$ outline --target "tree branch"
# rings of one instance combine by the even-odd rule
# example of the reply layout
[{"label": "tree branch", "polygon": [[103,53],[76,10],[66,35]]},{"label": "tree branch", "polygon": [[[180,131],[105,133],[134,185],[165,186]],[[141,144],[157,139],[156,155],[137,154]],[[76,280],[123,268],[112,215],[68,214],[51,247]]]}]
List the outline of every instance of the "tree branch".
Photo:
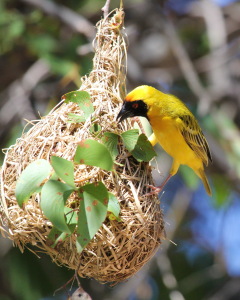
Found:
[{"label": "tree branch", "polygon": [[193,65],[186,51],[179,38],[173,23],[171,21],[169,17],[165,23],[165,28],[166,34],[169,38],[169,41],[173,52],[178,61],[180,67],[182,71],[185,78],[194,94],[200,99],[200,103],[199,110],[204,113],[208,111],[210,103],[211,103],[211,99],[207,90],[203,86]]},{"label": "tree branch", "polygon": [[0,138],[2,138],[5,133],[6,129],[12,125],[13,121],[20,118],[20,119],[25,118],[30,120],[37,118],[32,108],[29,97],[32,90],[42,78],[46,76],[49,72],[49,68],[43,60],[38,60],[28,69],[21,79],[14,81],[5,91],[0,94],[0,99],[7,99],[0,109]]},{"label": "tree branch", "polygon": [[111,0],[106,0],[106,2],[104,6],[102,8],[103,14],[105,19],[108,15],[109,13],[109,8]]},{"label": "tree branch", "polygon": [[51,2],[47,0],[20,0],[23,2],[29,4],[38,8],[50,15],[54,16],[58,18],[63,22],[68,25],[71,29],[84,35],[89,39],[91,40],[94,36],[95,32],[94,26],[86,19],[82,16],[66,7],[62,5],[56,4],[55,2]]}]

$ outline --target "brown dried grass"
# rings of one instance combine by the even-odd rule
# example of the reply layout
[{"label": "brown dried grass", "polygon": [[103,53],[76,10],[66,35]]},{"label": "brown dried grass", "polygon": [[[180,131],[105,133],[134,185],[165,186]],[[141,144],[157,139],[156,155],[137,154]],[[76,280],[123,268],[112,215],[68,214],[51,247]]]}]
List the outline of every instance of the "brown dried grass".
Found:
[{"label": "brown dried grass", "polygon": [[45,117],[40,120],[11,147],[7,150],[1,172],[1,204],[0,209],[2,234],[9,238],[23,251],[25,247],[34,246],[29,249],[35,253],[42,252],[48,253],[54,262],[64,265],[72,269],[76,269],[80,261],[79,275],[83,277],[92,277],[102,282],[110,282],[115,283],[125,280],[137,272],[154,254],[164,237],[164,226],[158,198],[154,196],[145,197],[147,184],[153,184],[150,166],[145,163],[137,163],[127,152],[123,145],[119,144],[120,155],[117,160],[124,166],[115,166],[116,172],[107,172],[95,167],[77,165],[75,171],[75,178],[79,185],[89,182],[101,181],[107,186],[108,190],[115,194],[119,200],[121,208],[121,222],[107,219],[92,240],[81,254],[77,253],[75,244],[76,234],[72,235],[54,248],[49,245],[48,235],[52,226],[43,214],[39,206],[40,199],[39,194],[33,195],[22,210],[18,205],[15,196],[16,181],[28,164],[39,158],[50,159],[51,155],[56,155],[72,160],[77,144],[88,137],[98,138],[91,135],[89,129],[93,122],[101,125],[103,133],[107,131],[118,133],[131,128],[129,120],[117,125],[115,118],[120,109],[125,90],[125,75],[126,45],[122,27],[124,14],[122,10],[115,10],[111,16],[100,21],[97,25],[97,32],[95,42],[95,54],[93,62],[93,69],[89,75],[82,78],[82,85],[80,89],[89,92],[95,109],[92,119],[90,118],[84,123],[68,123],[68,112],[82,114],[78,107],[73,103],[60,103]]}]

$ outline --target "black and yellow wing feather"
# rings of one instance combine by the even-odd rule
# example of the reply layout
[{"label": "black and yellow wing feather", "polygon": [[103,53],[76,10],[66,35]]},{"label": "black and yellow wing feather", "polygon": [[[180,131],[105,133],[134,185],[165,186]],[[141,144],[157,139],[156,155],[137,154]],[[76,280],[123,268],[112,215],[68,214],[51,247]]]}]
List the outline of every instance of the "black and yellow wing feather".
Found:
[{"label": "black and yellow wing feather", "polygon": [[209,147],[206,139],[198,123],[194,117],[190,114],[185,114],[178,117],[178,123],[182,123],[182,126],[180,126],[180,130],[185,140],[188,145],[196,154],[203,162],[207,167],[208,163],[209,159],[212,163],[212,159]]}]

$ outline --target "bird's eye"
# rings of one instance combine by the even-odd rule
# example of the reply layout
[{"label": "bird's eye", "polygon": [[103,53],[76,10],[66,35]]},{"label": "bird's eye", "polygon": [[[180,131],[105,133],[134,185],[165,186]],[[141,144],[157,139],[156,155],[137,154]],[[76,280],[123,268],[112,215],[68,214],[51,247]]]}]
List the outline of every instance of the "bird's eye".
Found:
[{"label": "bird's eye", "polygon": [[133,103],[132,106],[134,109],[137,109],[139,105],[138,103]]}]

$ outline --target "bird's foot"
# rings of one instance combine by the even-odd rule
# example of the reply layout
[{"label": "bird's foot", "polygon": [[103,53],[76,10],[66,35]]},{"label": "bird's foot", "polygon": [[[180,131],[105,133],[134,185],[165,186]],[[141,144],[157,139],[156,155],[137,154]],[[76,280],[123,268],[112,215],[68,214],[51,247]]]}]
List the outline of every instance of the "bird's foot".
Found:
[{"label": "bird's foot", "polygon": [[134,126],[135,121],[137,123],[139,127],[143,134],[144,133],[145,135],[145,131],[141,122],[139,118],[140,117],[135,117],[131,118],[131,125]]},{"label": "bird's foot", "polygon": [[160,186],[146,185],[146,186],[152,190],[152,191],[144,195],[147,196],[158,194],[162,191],[163,188],[171,177],[172,177],[172,174],[169,174],[162,184]]},{"label": "bird's foot", "polygon": [[162,191],[163,187],[162,185],[160,186],[156,186],[158,187],[151,185],[145,185],[152,190],[152,191],[145,194],[143,195],[145,196],[149,196],[153,195],[158,194]]}]

